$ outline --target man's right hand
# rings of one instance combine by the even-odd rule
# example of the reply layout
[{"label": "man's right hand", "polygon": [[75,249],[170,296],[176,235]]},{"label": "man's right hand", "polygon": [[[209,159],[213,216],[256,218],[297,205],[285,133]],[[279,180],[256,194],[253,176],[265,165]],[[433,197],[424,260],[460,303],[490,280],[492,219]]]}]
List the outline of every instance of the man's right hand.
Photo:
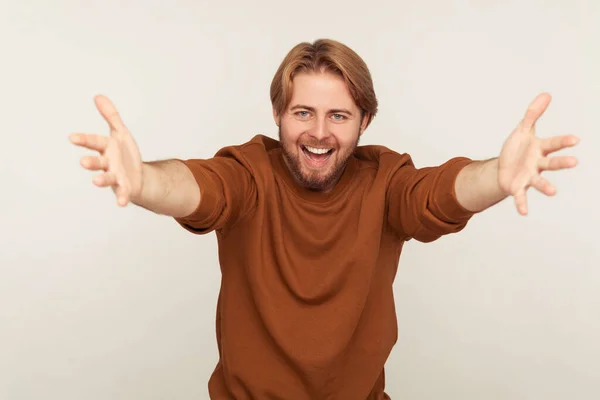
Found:
[{"label": "man's right hand", "polygon": [[125,206],[130,202],[134,202],[141,195],[142,185],[142,173],[143,167],[139,149],[133,137],[123,123],[116,108],[107,97],[100,95],[94,99],[97,108],[110,127],[110,132],[108,136],[96,134],[76,133],[71,135],[70,139],[73,144],[99,152],[99,155],[85,156],[81,157],[81,165],[88,170],[104,172],[94,177],[92,182],[100,187],[111,187],[117,198],[117,203],[121,206]]}]

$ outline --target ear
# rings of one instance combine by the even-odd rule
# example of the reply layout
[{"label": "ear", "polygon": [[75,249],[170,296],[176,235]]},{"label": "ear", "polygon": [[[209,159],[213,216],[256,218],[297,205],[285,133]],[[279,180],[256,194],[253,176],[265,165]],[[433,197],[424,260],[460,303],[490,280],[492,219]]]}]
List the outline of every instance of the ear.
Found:
[{"label": "ear", "polygon": [[273,106],[273,116],[275,123],[279,128],[280,125],[280,117],[276,109]]},{"label": "ear", "polygon": [[365,113],[365,114],[362,119],[359,134],[360,137],[364,132],[369,124],[370,116],[369,114]]}]

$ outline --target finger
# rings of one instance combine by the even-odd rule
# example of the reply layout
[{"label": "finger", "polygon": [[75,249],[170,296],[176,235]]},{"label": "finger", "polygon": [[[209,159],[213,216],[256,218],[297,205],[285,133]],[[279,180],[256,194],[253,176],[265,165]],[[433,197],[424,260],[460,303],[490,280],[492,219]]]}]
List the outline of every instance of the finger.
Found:
[{"label": "finger", "polygon": [[93,134],[74,133],[70,135],[70,141],[74,144],[93,150],[100,152],[104,152],[109,142],[109,138],[101,135]]},{"label": "finger", "polygon": [[122,195],[117,197],[117,204],[122,207],[126,207],[129,202],[128,197],[124,195]]},{"label": "finger", "polygon": [[508,193],[513,196],[516,196],[520,193],[526,190],[531,180],[533,173],[528,170],[523,169],[518,173],[513,178],[508,188]]},{"label": "finger", "polygon": [[80,162],[83,167],[89,170],[108,170],[108,158],[103,156],[82,156]]},{"label": "finger", "polygon": [[515,203],[518,212],[522,215],[527,215],[528,210],[527,205],[526,189],[521,189],[519,192],[514,195]]},{"label": "finger", "polygon": [[556,187],[552,184],[546,179],[540,176],[539,176],[532,182],[532,186],[536,189],[543,194],[550,196],[554,196],[556,193]]},{"label": "finger", "polygon": [[541,149],[544,155],[561,150],[562,149],[574,146],[579,143],[580,139],[574,135],[564,135],[543,139],[541,142]]},{"label": "finger", "polygon": [[531,130],[550,104],[551,98],[550,94],[546,93],[542,93],[535,98],[529,105],[524,117],[522,124],[523,128],[527,130]]},{"label": "finger", "polygon": [[113,186],[117,185],[117,178],[114,172],[107,172],[99,175],[95,177],[94,176],[93,183],[96,185],[100,187],[104,187]]},{"label": "finger", "polygon": [[538,163],[538,168],[541,170],[548,170],[553,171],[575,167],[578,163],[577,158],[572,156],[559,156],[555,157],[545,157],[541,159]]},{"label": "finger", "polygon": [[129,197],[127,187],[124,185],[118,183],[120,182],[117,182],[117,186],[115,189],[115,193],[117,197],[117,204],[122,207],[126,206],[127,205],[129,201]]},{"label": "finger", "polygon": [[102,116],[109,125],[111,129],[111,133],[118,132],[124,132],[126,128],[115,106],[107,97],[102,95],[99,95],[94,98],[96,106]]}]

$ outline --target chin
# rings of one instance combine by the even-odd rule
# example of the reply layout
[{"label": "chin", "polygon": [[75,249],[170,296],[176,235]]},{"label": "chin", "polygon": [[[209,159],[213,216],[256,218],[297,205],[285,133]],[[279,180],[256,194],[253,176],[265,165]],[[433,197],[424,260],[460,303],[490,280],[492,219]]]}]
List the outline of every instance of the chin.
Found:
[{"label": "chin", "polygon": [[312,172],[306,173],[306,171],[302,173],[303,177],[302,182],[304,187],[310,190],[317,191],[326,191],[331,190],[337,180],[337,178],[330,172]]}]

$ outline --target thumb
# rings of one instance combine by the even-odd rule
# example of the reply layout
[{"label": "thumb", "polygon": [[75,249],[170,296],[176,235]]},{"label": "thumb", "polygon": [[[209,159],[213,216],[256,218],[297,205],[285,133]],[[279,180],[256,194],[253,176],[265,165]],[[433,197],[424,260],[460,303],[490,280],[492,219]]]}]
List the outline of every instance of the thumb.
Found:
[{"label": "thumb", "polygon": [[115,106],[106,96],[102,95],[97,95],[94,99],[96,107],[102,116],[109,125],[111,129],[111,133],[116,131],[117,132],[123,132],[126,128]]}]

